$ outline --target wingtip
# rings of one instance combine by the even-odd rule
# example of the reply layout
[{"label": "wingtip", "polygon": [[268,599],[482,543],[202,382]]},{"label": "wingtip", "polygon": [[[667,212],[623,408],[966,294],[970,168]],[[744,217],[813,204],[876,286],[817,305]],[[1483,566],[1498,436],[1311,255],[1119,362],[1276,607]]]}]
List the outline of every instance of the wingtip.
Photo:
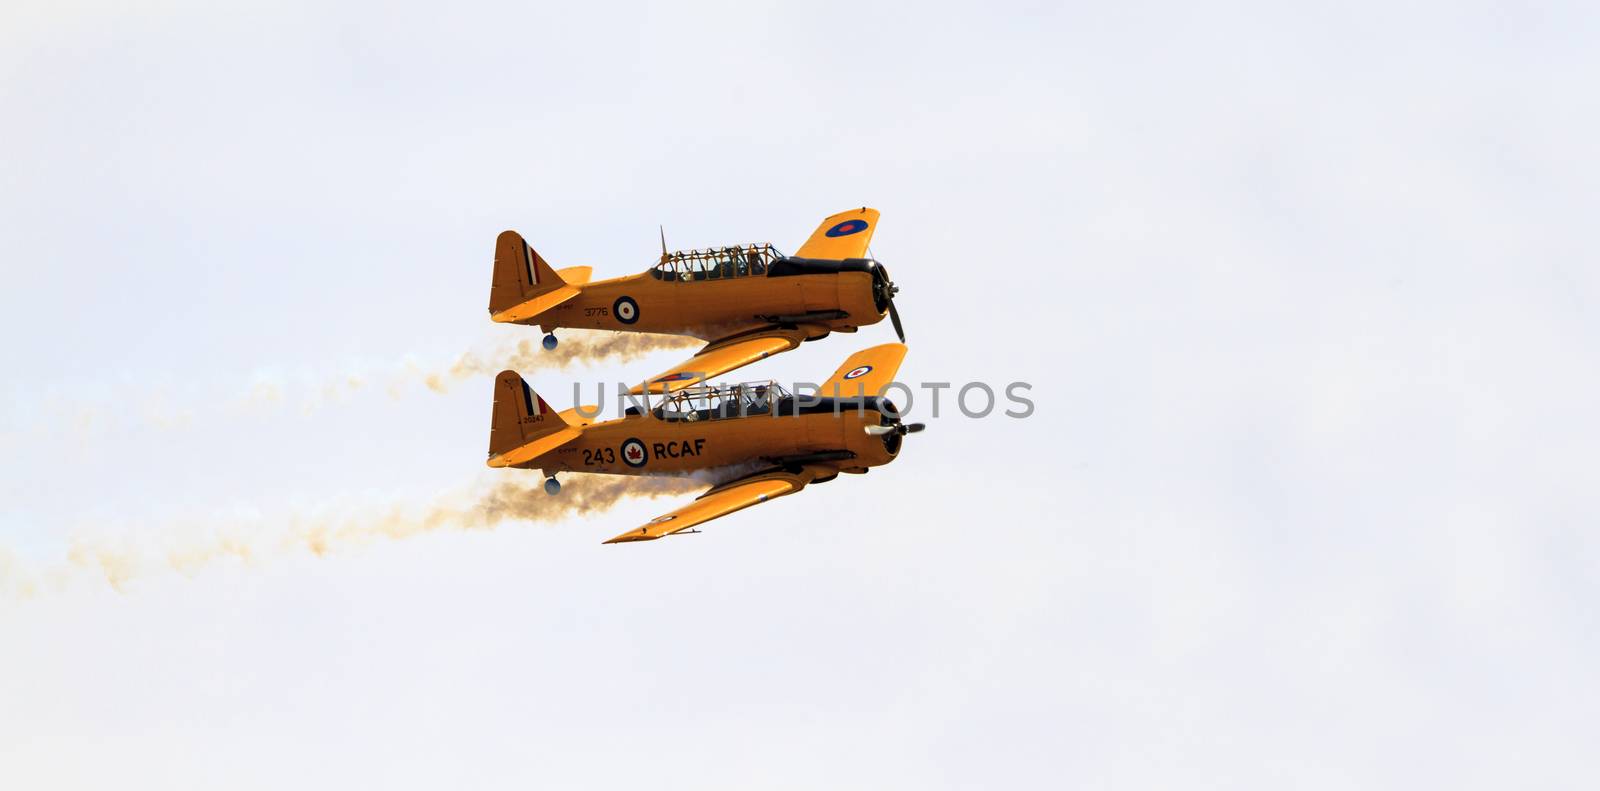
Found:
[{"label": "wingtip", "polygon": [[655,540],[658,536],[648,535],[642,528],[637,531],[634,531],[617,536],[602,542],[604,544],[628,543],[633,542]]}]

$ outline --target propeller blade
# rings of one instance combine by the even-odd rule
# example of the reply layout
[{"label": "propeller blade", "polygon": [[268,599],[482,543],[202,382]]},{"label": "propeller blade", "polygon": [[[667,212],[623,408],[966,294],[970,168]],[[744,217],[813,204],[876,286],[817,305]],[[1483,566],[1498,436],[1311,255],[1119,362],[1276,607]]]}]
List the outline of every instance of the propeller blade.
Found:
[{"label": "propeller blade", "polygon": [[668,259],[669,255],[664,235],[664,225],[657,225],[660,232],[661,245],[662,249],[662,260],[664,261]]},{"label": "propeller blade", "polygon": [[890,280],[884,267],[873,260],[872,265],[872,271],[876,286],[887,305],[891,320],[900,341],[905,342],[906,338],[901,321],[893,297],[898,290]]},{"label": "propeller blade", "polygon": [[919,423],[911,423],[913,424],[864,426],[864,430],[866,434],[873,436],[881,436],[896,433],[903,435],[920,432],[926,428],[925,424]]}]

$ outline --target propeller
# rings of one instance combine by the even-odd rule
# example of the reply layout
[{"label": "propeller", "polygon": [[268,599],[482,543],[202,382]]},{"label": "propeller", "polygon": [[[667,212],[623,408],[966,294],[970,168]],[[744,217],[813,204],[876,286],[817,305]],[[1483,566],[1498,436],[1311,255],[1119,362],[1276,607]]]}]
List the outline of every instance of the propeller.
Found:
[{"label": "propeller", "polygon": [[664,225],[657,225],[660,232],[661,245],[662,249],[662,262],[669,260],[669,254],[665,240],[664,231]]},{"label": "propeller", "polygon": [[900,316],[895,305],[893,297],[900,290],[888,277],[886,269],[881,265],[875,263],[873,268],[875,297],[880,304],[886,306],[893,326],[899,339],[903,343],[906,339]]},{"label": "propeller", "polygon": [[908,434],[921,432],[926,428],[925,424],[918,423],[910,424],[864,426],[865,433],[872,436],[881,436],[891,434],[898,434],[903,436]]}]

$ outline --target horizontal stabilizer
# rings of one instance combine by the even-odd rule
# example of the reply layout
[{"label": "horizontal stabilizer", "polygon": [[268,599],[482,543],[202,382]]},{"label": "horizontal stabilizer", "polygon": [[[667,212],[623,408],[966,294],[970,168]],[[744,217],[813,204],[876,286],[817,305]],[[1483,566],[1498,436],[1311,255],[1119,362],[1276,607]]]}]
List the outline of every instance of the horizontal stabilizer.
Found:
[{"label": "horizontal stabilizer", "polygon": [[586,285],[592,278],[592,266],[573,266],[556,270],[556,274],[568,285],[575,286]]}]

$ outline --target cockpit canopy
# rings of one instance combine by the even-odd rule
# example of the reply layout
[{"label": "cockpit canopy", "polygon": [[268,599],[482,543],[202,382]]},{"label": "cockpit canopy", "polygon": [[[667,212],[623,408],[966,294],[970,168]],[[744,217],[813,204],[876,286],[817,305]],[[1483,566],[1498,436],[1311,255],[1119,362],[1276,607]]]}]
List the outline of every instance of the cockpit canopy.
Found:
[{"label": "cockpit canopy", "polygon": [[765,276],[773,262],[785,257],[770,244],[749,244],[699,250],[680,251],[664,255],[662,260],[650,270],[651,276],[659,280],[688,282],[727,279],[751,276]]},{"label": "cockpit canopy", "polygon": [[727,386],[711,386],[707,385],[685,388],[666,395],[660,405],[653,412],[657,418],[670,421],[716,420],[770,414],[776,404],[792,398],[792,394],[774,381],[766,380]]},{"label": "cockpit canopy", "polygon": [[[844,412],[875,411],[887,416],[898,416],[900,410],[884,397],[835,397],[818,395],[800,399],[774,381],[766,380],[727,386],[697,386],[685,388],[666,395],[650,410],[656,419],[671,422],[686,422],[733,419],[761,415],[793,416],[817,413],[838,415]],[[636,405],[625,408],[625,417],[636,417],[642,414],[640,407]]]}]

